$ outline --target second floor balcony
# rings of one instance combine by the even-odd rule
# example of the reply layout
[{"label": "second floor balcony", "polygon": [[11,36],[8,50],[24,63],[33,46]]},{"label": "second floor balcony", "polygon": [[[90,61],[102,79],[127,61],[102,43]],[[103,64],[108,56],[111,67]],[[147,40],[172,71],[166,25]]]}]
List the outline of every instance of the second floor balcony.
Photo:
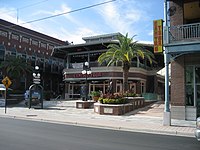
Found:
[{"label": "second floor balcony", "polygon": [[168,53],[176,53],[189,52],[193,52],[200,51],[200,23],[195,23],[193,24],[189,24],[174,26],[168,27],[165,33],[166,40],[166,44],[165,45],[167,48]]},{"label": "second floor balcony", "polygon": [[[83,68],[83,63],[70,63],[69,65],[69,69],[78,69]],[[131,67],[137,67],[146,69],[150,69],[150,67],[145,65],[141,63],[136,64],[138,63],[136,62],[132,62],[131,65]],[[90,62],[90,67],[105,67],[108,65],[104,64],[100,65],[98,62]],[[119,67],[123,65],[120,63],[118,63],[111,66],[116,66]]]},{"label": "second floor balcony", "polygon": [[190,24],[175,26],[169,27],[169,43],[186,42],[198,41],[199,43],[200,39],[200,23],[196,23],[194,24]]}]

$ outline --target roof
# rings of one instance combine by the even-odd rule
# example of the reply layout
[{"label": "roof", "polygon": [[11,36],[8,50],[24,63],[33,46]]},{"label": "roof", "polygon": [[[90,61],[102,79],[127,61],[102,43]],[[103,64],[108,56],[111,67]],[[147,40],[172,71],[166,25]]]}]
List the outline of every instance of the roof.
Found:
[{"label": "roof", "polygon": [[64,59],[67,55],[68,53],[90,51],[94,50],[98,50],[107,49],[107,46],[112,43],[119,43],[116,41],[107,41],[103,42],[99,41],[97,42],[92,42],[80,44],[74,44],[76,45],[70,44],[72,45],[59,46],[54,48],[52,54],[53,57],[63,58]]},{"label": "roof", "polygon": [[[85,37],[82,39],[86,41],[86,43],[78,44],[71,44],[67,45],[59,46],[54,47],[53,51],[52,52],[52,56],[55,57],[65,59],[68,54],[70,53],[81,52],[86,53],[88,51],[101,50],[105,50],[109,44],[116,43],[118,43],[117,36],[123,35],[122,34],[118,32],[119,33],[114,33],[101,35],[86,37]],[[140,45],[144,47],[151,47],[153,48],[153,44],[149,44],[137,43]],[[153,51],[153,49],[151,50]]]},{"label": "roof", "polygon": [[58,44],[60,45],[65,44],[65,41],[60,40],[55,38],[48,35],[46,35],[42,33],[32,30],[16,24],[14,24],[5,20],[1,19],[0,20],[0,29],[12,30],[13,31],[21,33],[19,34],[29,35],[31,37],[35,37],[33,38],[39,39],[43,41],[48,41],[49,43],[53,43],[58,45]]},{"label": "roof", "polygon": [[122,34],[118,32],[118,33],[105,34],[101,35],[94,36],[86,37],[81,38],[86,41],[89,40],[98,39],[103,38],[114,37],[122,35]]}]

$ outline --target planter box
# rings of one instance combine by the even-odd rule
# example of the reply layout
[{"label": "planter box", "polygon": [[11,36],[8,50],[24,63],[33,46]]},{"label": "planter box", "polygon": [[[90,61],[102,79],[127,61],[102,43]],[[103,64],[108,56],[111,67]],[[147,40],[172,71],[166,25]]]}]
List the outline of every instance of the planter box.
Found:
[{"label": "planter box", "polygon": [[102,115],[122,115],[129,112],[139,108],[144,107],[145,103],[144,102],[144,98],[142,97],[129,97],[128,99],[129,103],[125,104],[108,104],[94,103],[94,112],[99,114]]},{"label": "planter box", "polygon": [[95,102],[93,101],[77,101],[76,104],[76,108],[80,109],[84,109],[93,108]]},{"label": "planter box", "polygon": [[133,105],[131,103],[125,104],[115,104],[117,105],[111,104],[107,104],[95,103],[94,106],[94,112],[99,114],[102,115],[122,115],[129,112],[133,110]]},{"label": "planter box", "polygon": [[133,104],[133,109],[135,109],[140,108],[145,106],[145,102],[144,97],[126,97],[128,100],[128,102]]}]

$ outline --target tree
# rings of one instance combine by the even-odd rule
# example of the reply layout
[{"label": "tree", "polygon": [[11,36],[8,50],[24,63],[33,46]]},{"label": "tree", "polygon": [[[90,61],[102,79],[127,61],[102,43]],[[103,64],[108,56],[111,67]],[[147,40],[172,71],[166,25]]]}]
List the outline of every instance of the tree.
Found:
[{"label": "tree", "polygon": [[152,65],[152,62],[155,62],[154,59],[155,58],[153,53],[148,50],[142,49],[137,42],[138,41],[133,41],[134,36],[131,38],[128,37],[128,33],[127,32],[126,36],[118,36],[118,39],[119,43],[109,44],[108,47],[109,48],[107,52],[103,53],[99,56],[98,61],[100,64],[105,63],[109,66],[115,63],[120,62],[122,63],[123,75],[123,92],[129,91],[128,90],[128,76],[129,70],[131,66],[131,63],[134,58],[143,58],[141,59],[147,58],[147,59]]},{"label": "tree", "polygon": [[[15,84],[20,83],[20,81],[19,83],[21,77],[26,77],[28,73],[31,73],[33,69],[34,68],[23,59],[19,57],[13,57],[9,56],[11,57],[7,57],[5,61],[3,61],[0,65],[0,69],[2,69],[5,75],[9,77],[12,81],[14,81]],[[14,86],[17,87],[17,85]]]}]

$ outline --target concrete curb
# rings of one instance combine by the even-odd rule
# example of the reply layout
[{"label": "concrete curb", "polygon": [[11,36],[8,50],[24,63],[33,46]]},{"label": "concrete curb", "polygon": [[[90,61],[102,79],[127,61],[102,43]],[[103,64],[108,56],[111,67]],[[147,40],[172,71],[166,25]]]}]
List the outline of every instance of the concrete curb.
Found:
[{"label": "concrete curb", "polygon": [[54,120],[39,118],[27,117],[13,116],[9,115],[5,116],[6,115],[0,115],[1,118],[9,118],[23,120],[35,121],[44,122],[59,124],[67,125],[71,125],[87,127],[98,128],[103,129],[116,130],[125,131],[134,132],[145,133],[156,134],[165,135],[176,136],[191,137],[195,137],[193,133],[182,132],[178,131],[169,131],[157,130],[149,129],[131,128],[123,127],[119,126],[117,127],[95,124],[84,123],[75,121],[62,121]]}]

